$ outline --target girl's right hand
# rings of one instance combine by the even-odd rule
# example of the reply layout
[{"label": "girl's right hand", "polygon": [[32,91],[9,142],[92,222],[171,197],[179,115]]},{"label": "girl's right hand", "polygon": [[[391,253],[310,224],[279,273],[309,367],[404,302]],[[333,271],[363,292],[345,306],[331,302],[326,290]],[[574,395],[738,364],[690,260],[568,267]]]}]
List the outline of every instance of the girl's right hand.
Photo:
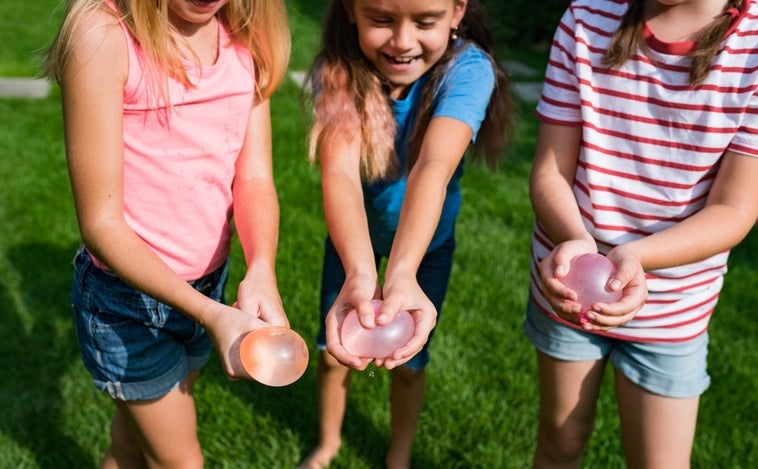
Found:
[{"label": "girl's right hand", "polygon": [[239,355],[239,346],[244,336],[254,330],[271,325],[254,315],[245,312],[235,307],[231,307],[220,303],[216,303],[216,309],[206,317],[210,319],[203,325],[216,346],[222,364],[222,368],[229,379],[251,379],[241,362]]},{"label": "girl's right hand", "polygon": [[596,244],[592,241],[586,240],[572,240],[558,244],[538,265],[539,274],[542,283],[544,296],[558,316],[571,323],[579,324],[579,315],[582,311],[575,292],[561,282],[561,278],[568,274],[571,260],[575,257],[584,254],[598,252]]},{"label": "girl's right hand", "polygon": [[375,327],[373,300],[379,292],[378,284],[375,277],[367,275],[350,275],[346,279],[341,290],[326,317],[326,335],[327,351],[339,362],[345,366],[358,370],[364,370],[373,359],[355,356],[348,352],[342,344],[340,336],[340,328],[345,317],[351,310],[356,309],[358,314],[359,320],[364,327]]}]

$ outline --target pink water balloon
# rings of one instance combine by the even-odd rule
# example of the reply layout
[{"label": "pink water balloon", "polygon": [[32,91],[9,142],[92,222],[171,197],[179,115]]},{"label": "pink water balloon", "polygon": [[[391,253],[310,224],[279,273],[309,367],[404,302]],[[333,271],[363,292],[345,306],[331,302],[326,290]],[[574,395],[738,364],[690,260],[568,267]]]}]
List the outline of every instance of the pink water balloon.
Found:
[{"label": "pink water balloon", "polygon": [[267,326],[255,330],[244,336],[240,344],[239,352],[241,363],[251,377],[262,384],[275,387],[284,386],[291,384],[301,377],[307,368],[309,355],[307,345],[300,335],[288,327],[272,326]]},{"label": "pink water balloon", "polygon": [[[349,353],[364,358],[384,358],[391,357],[395,350],[405,345],[413,335],[415,328],[415,321],[408,311],[400,310],[389,324],[372,328],[365,328],[360,324],[356,310],[351,310],[344,318],[340,331],[340,336],[342,344]],[[374,312],[377,315],[382,302],[382,300],[373,300]]]},{"label": "pink water balloon", "polygon": [[596,253],[589,253],[572,258],[570,265],[569,273],[560,279],[562,283],[573,290],[577,295],[577,300],[581,305],[582,310],[581,315],[582,320],[586,321],[585,314],[595,302],[610,303],[617,302],[622,296],[622,291],[613,291],[607,288],[608,281],[615,270],[614,264],[603,255]]}]

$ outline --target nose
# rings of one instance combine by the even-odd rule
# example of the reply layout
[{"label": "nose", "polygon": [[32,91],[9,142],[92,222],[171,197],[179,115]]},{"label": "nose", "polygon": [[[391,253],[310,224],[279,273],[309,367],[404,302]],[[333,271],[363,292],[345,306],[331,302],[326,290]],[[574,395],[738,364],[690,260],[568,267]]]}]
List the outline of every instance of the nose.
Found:
[{"label": "nose", "polygon": [[415,40],[415,29],[412,23],[405,21],[407,22],[402,22],[397,25],[393,32],[392,43],[393,47],[400,51],[403,51],[411,49]]}]

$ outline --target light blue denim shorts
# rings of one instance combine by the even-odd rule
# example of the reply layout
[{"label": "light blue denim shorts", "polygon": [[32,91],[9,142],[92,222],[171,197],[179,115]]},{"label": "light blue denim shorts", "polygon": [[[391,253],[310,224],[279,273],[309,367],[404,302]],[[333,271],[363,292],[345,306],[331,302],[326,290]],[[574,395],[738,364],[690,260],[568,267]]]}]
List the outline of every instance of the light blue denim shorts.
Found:
[{"label": "light blue denim shorts", "polygon": [[709,387],[710,378],[707,372],[708,334],[703,334],[687,342],[675,343],[648,343],[625,341],[600,335],[588,333],[562,324],[549,318],[537,308],[531,298],[528,303],[524,331],[535,348],[556,359],[570,361],[584,361],[597,360],[608,357],[613,366],[633,382],[649,392],[673,398],[687,398],[699,396]]},{"label": "light blue denim shorts", "polygon": [[[116,276],[95,266],[86,250],[80,249],[74,260],[74,276],[71,288],[71,296],[76,333],[85,367],[90,373],[97,388],[108,393],[114,400],[145,400],[154,399],[164,395],[181,383],[190,371],[201,368],[208,360],[213,344],[205,330],[190,318],[131,287]],[[197,290],[216,301],[223,302],[223,294],[228,272],[228,262],[207,276],[189,283]]]}]

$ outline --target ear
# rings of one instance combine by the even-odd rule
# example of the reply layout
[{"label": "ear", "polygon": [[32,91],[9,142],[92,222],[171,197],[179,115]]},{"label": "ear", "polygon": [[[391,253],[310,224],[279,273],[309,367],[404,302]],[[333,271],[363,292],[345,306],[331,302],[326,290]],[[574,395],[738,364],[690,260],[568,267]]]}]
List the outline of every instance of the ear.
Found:
[{"label": "ear", "polygon": [[467,0],[454,0],[454,4],[453,17],[451,27],[457,28],[463,19],[465,15],[468,2]]}]

